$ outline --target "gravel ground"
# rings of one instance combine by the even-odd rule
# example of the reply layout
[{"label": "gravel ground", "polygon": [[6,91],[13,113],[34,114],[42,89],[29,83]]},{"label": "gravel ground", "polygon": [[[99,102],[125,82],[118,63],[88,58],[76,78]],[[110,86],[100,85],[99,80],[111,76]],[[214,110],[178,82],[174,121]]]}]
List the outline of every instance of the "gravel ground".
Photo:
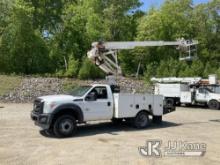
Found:
[{"label": "gravel ground", "polygon": [[[34,125],[29,116],[32,105],[30,104],[0,104],[0,164],[19,164],[32,165],[37,164],[41,165],[76,164],[106,164],[104,165],[111,164],[129,164],[133,165],[140,164],[165,164],[169,165],[174,164],[200,164],[209,165],[213,164],[220,165],[220,111],[209,110],[198,108],[177,108],[178,111],[165,115],[163,124],[159,126],[153,125],[144,130],[136,130],[125,124],[119,126],[115,126],[107,121],[98,124],[96,123],[91,123],[85,126],[80,126],[77,137],[65,139],[58,139],[51,137],[47,137],[41,134],[38,127]],[[166,146],[168,141],[180,140],[195,143],[195,142],[207,144],[207,151],[203,157],[171,157],[153,158],[145,157],[140,155],[138,149],[139,146],[144,146],[148,139],[158,139],[162,140],[162,147]]]}]

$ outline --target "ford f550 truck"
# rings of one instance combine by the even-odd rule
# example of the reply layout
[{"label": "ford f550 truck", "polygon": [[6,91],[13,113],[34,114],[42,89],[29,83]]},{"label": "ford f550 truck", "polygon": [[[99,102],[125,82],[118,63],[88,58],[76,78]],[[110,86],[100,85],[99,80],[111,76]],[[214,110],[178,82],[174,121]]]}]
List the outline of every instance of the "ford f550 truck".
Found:
[{"label": "ford f550 truck", "polygon": [[35,124],[40,126],[47,134],[54,134],[58,137],[66,137],[74,135],[78,124],[85,123],[89,121],[107,120],[111,120],[116,123],[125,120],[129,120],[137,128],[144,128],[149,126],[150,121],[148,116],[152,116],[153,122],[161,123],[162,119],[162,115],[174,111],[175,107],[163,103],[163,96],[158,95],[144,94],[120,93],[114,79],[122,74],[121,68],[118,62],[117,52],[121,50],[130,50],[137,47],[160,46],[175,46],[184,54],[188,54],[188,56],[180,60],[193,60],[194,58],[193,54],[196,55],[196,47],[199,41],[181,39],[176,41],[143,41],[107,42],[96,42],[92,43],[92,49],[87,52],[87,55],[91,62],[97,66],[108,75],[112,75],[109,85],[101,84],[96,84],[88,86],[79,87],[68,95],[63,95],[45,96],[37,98],[34,103],[34,108],[31,114],[31,118],[35,121]]},{"label": "ford f550 truck", "polygon": [[68,95],[61,95],[43,96],[38,98],[34,101],[34,105],[33,110],[31,113],[31,117],[34,121],[36,125],[40,126],[47,134],[54,134],[58,137],[67,137],[71,136],[75,134],[77,129],[77,125],[81,123],[85,123],[89,121],[110,120],[114,122],[119,122],[123,120],[127,120],[131,121],[136,128],[144,128],[150,125],[150,121],[149,116],[152,116],[153,123],[154,122],[160,123],[162,120],[162,115],[171,112],[175,110],[175,107],[168,107],[164,104],[163,100],[163,96],[158,95],[142,94],[138,94],[120,93],[118,87],[113,85],[97,84],[89,86],[83,86],[79,87],[74,90]]}]

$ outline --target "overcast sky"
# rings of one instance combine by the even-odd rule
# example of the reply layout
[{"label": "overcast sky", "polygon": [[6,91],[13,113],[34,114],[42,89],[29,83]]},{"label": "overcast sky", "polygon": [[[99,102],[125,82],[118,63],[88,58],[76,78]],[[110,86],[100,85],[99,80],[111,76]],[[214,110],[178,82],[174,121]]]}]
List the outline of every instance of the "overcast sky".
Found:
[{"label": "overcast sky", "polygon": [[[144,11],[148,10],[151,6],[153,6],[158,7],[166,0],[142,0],[140,1],[144,3],[144,5],[140,8]],[[197,5],[195,4],[206,3],[210,1],[211,0],[193,0],[194,4]]]}]

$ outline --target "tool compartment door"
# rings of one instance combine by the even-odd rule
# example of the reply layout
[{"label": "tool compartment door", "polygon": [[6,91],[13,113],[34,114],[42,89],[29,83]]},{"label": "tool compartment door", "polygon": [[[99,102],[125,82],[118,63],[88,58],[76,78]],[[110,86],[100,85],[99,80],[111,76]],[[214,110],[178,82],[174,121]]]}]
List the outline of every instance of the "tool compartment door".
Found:
[{"label": "tool compartment door", "polygon": [[133,94],[125,93],[121,93],[117,94],[114,94],[114,100],[115,106],[114,117],[117,118],[122,118],[131,117],[134,113],[134,96]]},{"label": "tool compartment door", "polygon": [[181,96],[180,101],[182,103],[192,103],[192,93],[190,92],[181,92]]},{"label": "tool compartment door", "polygon": [[163,105],[164,107],[163,102],[163,96],[161,95],[155,95],[153,96],[154,95],[150,96],[154,98],[153,99],[152,114],[155,116],[162,116],[163,114]]}]

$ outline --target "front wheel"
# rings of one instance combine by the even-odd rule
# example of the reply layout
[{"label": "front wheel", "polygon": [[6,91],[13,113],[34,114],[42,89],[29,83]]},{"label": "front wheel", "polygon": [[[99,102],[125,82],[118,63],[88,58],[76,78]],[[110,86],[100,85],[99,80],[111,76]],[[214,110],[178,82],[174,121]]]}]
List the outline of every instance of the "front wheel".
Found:
[{"label": "front wheel", "polygon": [[53,127],[54,133],[56,136],[57,137],[68,137],[72,136],[76,133],[77,127],[76,121],[74,117],[70,115],[65,115],[58,117],[55,122]]},{"label": "front wheel", "polygon": [[46,129],[48,130],[44,130],[44,133],[48,136],[53,136],[54,135],[54,131],[51,129]]},{"label": "front wheel", "polygon": [[218,101],[216,100],[210,100],[208,104],[208,107],[211,109],[218,110],[220,107],[220,105]]},{"label": "front wheel", "polygon": [[134,119],[134,126],[139,129],[146,128],[148,125],[149,127],[150,122],[148,114],[145,112],[142,112],[138,113],[136,117]]}]

